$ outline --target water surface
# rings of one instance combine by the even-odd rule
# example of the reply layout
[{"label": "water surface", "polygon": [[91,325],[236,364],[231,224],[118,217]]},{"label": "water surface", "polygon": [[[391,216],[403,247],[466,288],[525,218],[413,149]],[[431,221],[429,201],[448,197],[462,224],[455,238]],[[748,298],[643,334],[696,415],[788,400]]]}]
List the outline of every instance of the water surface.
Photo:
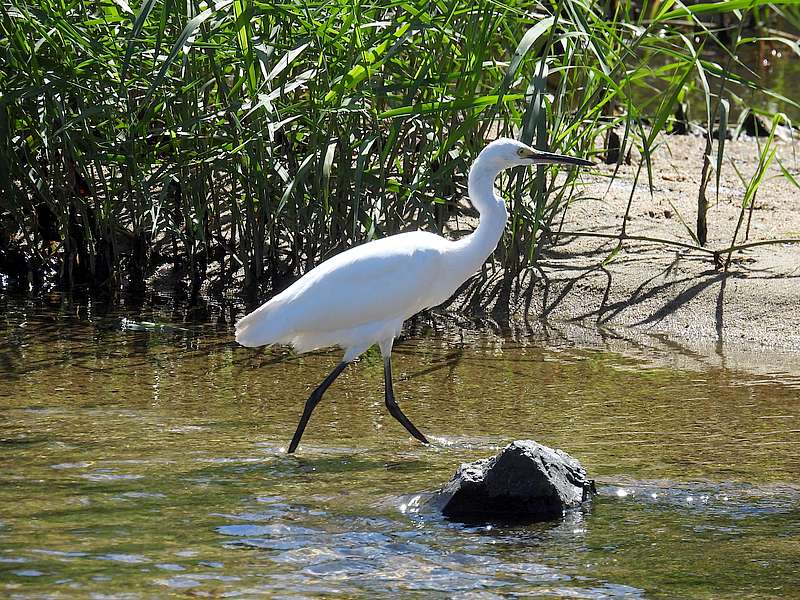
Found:
[{"label": "water surface", "polygon": [[[0,300],[0,588],[0,596],[12,598],[69,597],[145,598],[187,594],[217,597],[498,597],[523,595],[578,598],[789,597],[796,594],[800,561],[800,491],[796,486],[800,432],[798,381],[778,374],[758,378],[715,368],[699,372],[664,369],[633,359],[540,338],[503,338],[489,332],[417,330],[398,345],[394,358],[397,401],[434,444],[421,447],[384,411],[381,358],[371,353],[341,376],[314,414],[296,457],[284,454],[306,396],[338,361],[337,352],[296,356],[281,350],[254,351],[235,346],[226,323],[196,322],[165,310],[129,308],[110,313],[92,305],[66,303],[56,297],[49,303]],[[448,479],[460,462],[487,456],[516,438],[529,438],[570,451],[598,479],[601,495],[588,507],[554,523],[515,527],[458,525],[425,510],[424,497]]]}]

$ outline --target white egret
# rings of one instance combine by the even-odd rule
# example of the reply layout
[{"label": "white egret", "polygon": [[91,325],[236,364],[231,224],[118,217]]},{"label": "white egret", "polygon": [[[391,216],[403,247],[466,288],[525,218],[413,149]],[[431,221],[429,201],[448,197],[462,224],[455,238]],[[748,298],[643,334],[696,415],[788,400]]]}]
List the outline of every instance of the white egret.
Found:
[{"label": "white egret", "polygon": [[424,231],[408,232],[369,242],[338,254],[311,270],[285,290],[236,323],[236,342],[249,347],[277,344],[289,344],[299,353],[336,345],[344,349],[343,359],[308,398],[288,452],[296,450],[311,414],[325,392],[347,365],[374,344],[379,345],[384,361],[385,403],[391,415],[401,423],[413,437],[424,443],[428,440],[409,420],[395,401],[392,386],[391,352],[394,339],[400,332],[404,321],[419,311],[444,303],[466,279],[476,272],[495,248],[503,232],[508,216],[505,203],[495,189],[494,181],[502,170],[521,165],[555,164],[570,165],[592,165],[590,161],[536,150],[518,141],[503,138],[490,143],[478,156],[469,173],[468,190],[470,200],[480,214],[479,225],[473,233],[455,241]]}]

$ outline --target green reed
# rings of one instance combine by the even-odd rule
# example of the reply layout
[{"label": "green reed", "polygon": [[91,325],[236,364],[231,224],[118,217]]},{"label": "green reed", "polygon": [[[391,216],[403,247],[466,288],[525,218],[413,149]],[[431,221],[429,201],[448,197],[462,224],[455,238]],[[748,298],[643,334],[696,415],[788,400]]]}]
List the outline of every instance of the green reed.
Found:
[{"label": "green reed", "polygon": [[[754,82],[731,75],[702,52],[713,47],[738,60],[721,38],[714,17],[746,18],[748,9],[777,10],[789,21],[797,18],[796,6],[738,0],[685,7],[677,2],[531,2],[393,1],[376,4],[340,0],[273,3],[244,0],[195,1],[149,0],[131,4],[109,0],[17,0],[0,4],[2,23],[0,89],[0,270],[24,278],[115,290],[125,283],[140,291],[154,273],[170,271],[196,294],[208,280],[221,292],[274,290],[344,247],[414,227],[442,231],[461,211],[468,167],[487,139],[506,134],[551,151],[603,158],[602,141],[614,128],[622,132],[621,162],[630,147],[638,147],[652,182],[651,155],[688,85],[703,85],[710,131],[721,101],[725,111],[731,99],[717,97],[708,81],[725,80],[727,87],[771,95]],[[568,202],[580,193],[578,173],[541,169],[510,174],[501,188],[510,192],[511,223],[495,263],[513,275],[531,264],[551,237]]]}]

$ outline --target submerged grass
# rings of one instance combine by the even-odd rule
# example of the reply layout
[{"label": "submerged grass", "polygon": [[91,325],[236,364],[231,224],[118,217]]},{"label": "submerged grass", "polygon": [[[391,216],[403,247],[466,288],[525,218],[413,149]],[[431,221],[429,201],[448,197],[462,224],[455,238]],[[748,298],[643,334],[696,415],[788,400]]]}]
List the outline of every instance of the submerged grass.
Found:
[{"label": "submerged grass", "polygon": [[[84,285],[114,291],[125,283],[138,290],[159,269],[171,270],[196,293],[210,276],[224,290],[235,280],[251,298],[265,288],[274,290],[341,248],[412,227],[440,231],[461,206],[468,166],[488,138],[507,134],[549,151],[612,158],[601,142],[619,134],[615,162],[621,163],[630,148],[637,148],[652,183],[651,157],[661,133],[672,128],[676,110],[692,86],[703,90],[709,141],[718,114],[727,119],[729,105],[768,95],[796,107],[797,103],[730,71],[740,44],[777,39],[798,54],[798,41],[767,26],[772,13],[796,25],[800,16],[794,3],[733,0],[688,6],[670,1],[634,3],[532,2],[395,1],[373,4],[355,1],[270,3],[245,0],[194,1],[145,0],[135,7],[118,0],[18,0],[1,3],[0,84],[0,271],[23,281]],[[496,255],[498,264],[514,275],[534,262],[579,185],[576,172],[557,178],[553,170],[509,174],[511,225]],[[740,36],[745,23],[766,24],[745,40]],[[705,159],[719,174],[724,146],[718,143],[719,157]],[[725,69],[711,57],[727,56]]]}]

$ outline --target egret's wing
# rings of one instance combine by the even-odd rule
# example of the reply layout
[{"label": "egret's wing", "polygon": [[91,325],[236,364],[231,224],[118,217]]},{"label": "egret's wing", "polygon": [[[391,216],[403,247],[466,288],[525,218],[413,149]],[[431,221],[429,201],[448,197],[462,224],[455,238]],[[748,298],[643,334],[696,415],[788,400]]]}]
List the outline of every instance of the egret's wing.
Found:
[{"label": "egret's wing", "polygon": [[405,318],[428,306],[433,298],[437,298],[437,277],[441,272],[442,248],[446,241],[432,234],[413,232],[379,240],[354,248],[332,258],[310,272],[274,300],[278,300],[281,306],[272,311],[272,318],[280,319],[286,327],[285,331],[337,331],[391,318]]}]

